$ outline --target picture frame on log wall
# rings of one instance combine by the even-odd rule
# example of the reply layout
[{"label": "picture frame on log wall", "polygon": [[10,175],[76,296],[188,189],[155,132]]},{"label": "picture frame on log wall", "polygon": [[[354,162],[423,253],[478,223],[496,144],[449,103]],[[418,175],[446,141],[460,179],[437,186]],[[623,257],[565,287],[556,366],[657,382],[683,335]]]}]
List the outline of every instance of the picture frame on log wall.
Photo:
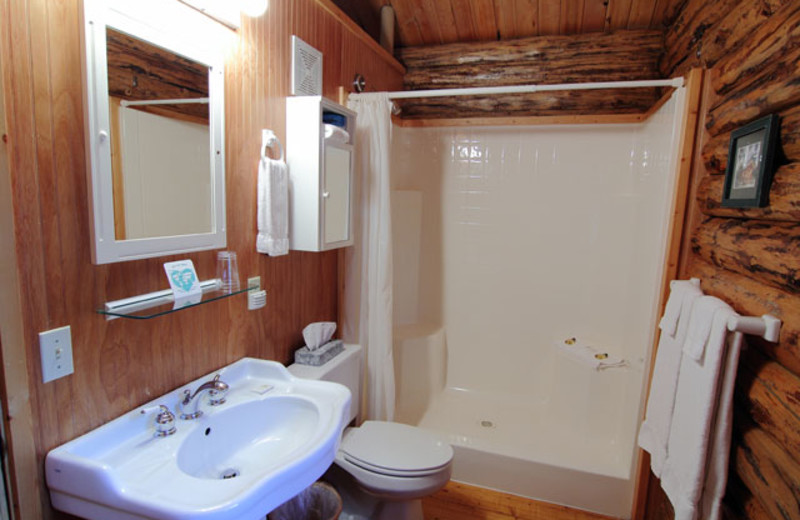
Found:
[{"label": "picture frame on log wall", "polygon": [[776,143],[778,142],[779,121],[777,115],[771,114],[750,123],[732,132],[729,147],[728,162],[721,205],[725,207],[763,207],[768,205],[770,187],[773,174]]}]

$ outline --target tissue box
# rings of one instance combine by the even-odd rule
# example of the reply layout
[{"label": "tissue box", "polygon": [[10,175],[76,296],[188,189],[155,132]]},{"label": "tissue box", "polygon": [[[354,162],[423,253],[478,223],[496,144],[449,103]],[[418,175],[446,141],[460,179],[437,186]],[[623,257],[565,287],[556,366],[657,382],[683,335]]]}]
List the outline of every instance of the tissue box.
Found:
[{"label": "tissue box", "polygon": [[333,340],[312,351],[305,346],[295,351],[294,357],[295,363],[312,366],[321,366],[344,350],[344,346],[342,340]]}]

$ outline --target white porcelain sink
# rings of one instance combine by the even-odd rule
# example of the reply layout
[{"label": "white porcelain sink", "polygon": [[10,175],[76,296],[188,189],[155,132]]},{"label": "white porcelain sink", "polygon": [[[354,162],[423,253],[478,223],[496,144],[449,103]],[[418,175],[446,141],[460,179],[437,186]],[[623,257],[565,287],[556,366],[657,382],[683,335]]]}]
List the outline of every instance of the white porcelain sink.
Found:
[{"label": "white porcelain sink", "polygon": [[[283,366],[275,362],[246,358],[186,385],[51,451],[46,457],[46,475],[53,505],[56,509],[87,519],[108,520],[152,519],[157,520],[263,520],[267,513],[311,484],[320,477],[333,461],[349,414],[350,393],[343,385],[294,378]],[[174,411],[184,388],[194,389],[218,373],[230,387],[226,402],[218,406],[200,405],[205,415],[195,420],[176,419],[177,433],[166,437],[155,437],[154,414],[142,415],[140,409],[163,403]]]}]

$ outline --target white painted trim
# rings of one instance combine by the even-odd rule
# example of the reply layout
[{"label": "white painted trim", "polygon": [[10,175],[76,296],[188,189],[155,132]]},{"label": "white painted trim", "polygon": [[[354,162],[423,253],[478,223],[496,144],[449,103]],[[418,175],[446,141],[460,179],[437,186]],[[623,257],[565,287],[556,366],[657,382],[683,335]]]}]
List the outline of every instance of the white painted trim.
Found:
[{"label": "white painted trim", "polygon": [[[160,30],[151,14],[147,14],[142,2],[127,3],[115,2],[110,6],[101,0],[84,0],[84,20],[83,49],[85,117],[88,165],[89,207],[91,216],[92,254],[93,264],[103,264],[204,250],[225,248],[226,244],[224,124],[224,73],[222,55],[218,50],[211,49],[197,38],[188,38],[185,32]],[[209,233],[127,240],[117,240],[114,227],[114,210],[111,161],[106,48],[106,25],[145,40],[209,67],[209,110],[212,201],[212,229]],[[186,10],[209,24],[218,25],[184,4]]]}]

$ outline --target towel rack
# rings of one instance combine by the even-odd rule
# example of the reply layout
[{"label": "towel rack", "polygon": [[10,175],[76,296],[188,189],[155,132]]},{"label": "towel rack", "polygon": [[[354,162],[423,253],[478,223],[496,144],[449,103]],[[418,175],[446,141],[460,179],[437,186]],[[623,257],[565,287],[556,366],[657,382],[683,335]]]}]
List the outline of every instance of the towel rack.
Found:
[{"label": "towel rack", "polygon": [[746,334],[761,336],[768,341],[773,342],[778,342],[781,325],[781,320],[769,314],[765,314],[760,317],[733,317],[728,319],[727,327],[729,331],[737,331]]},{"label": "towel rack", "polygon": [[[760,317],[745,317],[739,316],[729,319],[727,326],[728,330],[732,332],[737,331],[746,334],[760,336],[773,343],[778,342],[782,321],[781,320],[769,314],[765,314]],[[691,277],[690,282],[696,287],[700,288],[700,279]],[[671,288],[675,282],[674,280],[669,283]]]},{"label": "towel rack", "polygon": [[284,151],[281,142],[273,131],[268,129],[262,129],[262,137],[261,158],[268,158],[267,151],[270,148],[275,145],[277,145],[280,155],[280,160],[283,161],[284,159]]}]

